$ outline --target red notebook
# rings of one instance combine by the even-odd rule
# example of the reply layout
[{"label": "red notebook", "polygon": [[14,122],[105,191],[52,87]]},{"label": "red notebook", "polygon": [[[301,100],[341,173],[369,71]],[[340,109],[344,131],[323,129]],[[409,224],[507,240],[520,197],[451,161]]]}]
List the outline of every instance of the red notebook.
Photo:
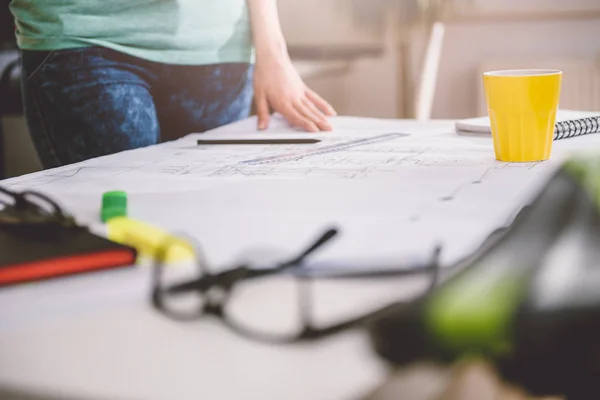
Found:
[{"label": "red notebook", "polygon": [[132,267],[135,263],[137,254],[134,248],[122,245],[93,234],[83,227],[77,227],[63,226],[57,224],[53,226],[50,234],[31,229],[18,229],[0,226],[0,286],[59,277],[63,276],[117,268]]}]

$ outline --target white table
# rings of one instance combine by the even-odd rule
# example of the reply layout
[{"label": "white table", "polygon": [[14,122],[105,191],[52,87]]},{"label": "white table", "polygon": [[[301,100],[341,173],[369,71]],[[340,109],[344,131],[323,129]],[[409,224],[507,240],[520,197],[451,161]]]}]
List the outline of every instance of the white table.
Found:
[{"label": "white table", "polygon": [[[365,235],[382,234],[370,242],[382,244],[373,252],[390,254],[394,243],[401,249],[425,251],[431,243],[427,239],[445,238],[455,258],[468,248],[466,239],[453,248],[452,237],[468,237],[484,228],[470,219],[468,211],[494,202],[506,203],[506,208],[489,205],[489,213],[500,213],[489,220],[489,224],[506,220],[562,158],[573,152],[600,146],[600,135],[557,141],[551,162],[528,167],[504,165],[493,160],[490,137],[467,137],[454,134],[452,121],[421,123],[409,120],[334,119],[337,134],[350,138],[390,131],[411,133],[416,140],[405,145],[421,149],[416,164],[403,161],[388,170],[378,157],[347,167],[348,160],[360,160],[365,154],[349,153],[344,160],[344,173],[363,171],[353,179],[329,177],[330,169],[298,178],[290,168],[278,175],[216,177],[205,172],[214,164],[231,165],[231,153],[224,154],[219,147],[200,151],[195,144],[196,135],[155,147],[123,153],[52,171],[45,171],[1,183],[14,189],[34,187],[58,198],[83,221],[96,219],[101,191],[119,183],[130,188],[131,215],[173,229],[184,229],[203,242],[210,259],[219,265],[247,246],[273,243],[292,254],[308,243],[328,217],[345,227],[347,234],[323,259],[354,251],[355,257],[365,253],[359,246]],[[67,398],[151,399],[355,399],[369,391],[385,377],[386,370],[372,353],[365,332],[353,331],[314,343],[285,346],[262,345],[240,338],[212,319],[180,324],[156,313],[148,303],[149,277],[147,267],[136,268],[0,289],[0,387],[52,394]],[[386,300],[412,297],[421,290],[426,281],[416,278],[377,289],[378,297],[345,296],[337,288],[324,293],[320,303],[331,306],[328,315]],[[462,174],[471,182],[470,173],[478,174],[481,167],[486,173],[486,183],[468,185],[453,194],[464,202],[431,201],[426,193],[446,190],[447,183]],[[286,209],[271,203],[274,221],[264,219],[270,208],[260,208],[262,189],[267,199],[292,202],[299,197],[312,213],[285,213]],[[265,286],[249,303],[266,304],[285,295],[279,286]],[[200,158],[179,167],[193,170],[198,175],[173,172],[179,158],[191,155]],[[224,128],[219,132],[241,132],[251,130],[252,120]],[[409,207],[424,223],[401,218]],[[355,209],[364,216],[344,223],[344,216]],[[369,213],[369,206],[391,208],[387,214]],[[379,153],[399,151],[389,145],[370,148]],[[435,178],[442,167],[451,172],[448,178]],[[365,174],[365,165],[375,160],[378,167]],[[272,132],[286,132],[290,129],[276,123]],[[317,199],[306,195],[308,189],[321,191]],[[267,304],[263,317],[276,318]],[[336,197],[342,190],[350,196],[343,202]],[[328,163],[336,155],[310,161]],[[392,233],[401,234],[402,240],[387,240]],[[500,195],[491,189],[501,184]],[[251,228],[262,221],[266,228]],[[402,208],[394,209],[395,202],[402,202]],[[388,154],[383,160],[399,160]],[[206,155],[215,154],[209,164]]]}]

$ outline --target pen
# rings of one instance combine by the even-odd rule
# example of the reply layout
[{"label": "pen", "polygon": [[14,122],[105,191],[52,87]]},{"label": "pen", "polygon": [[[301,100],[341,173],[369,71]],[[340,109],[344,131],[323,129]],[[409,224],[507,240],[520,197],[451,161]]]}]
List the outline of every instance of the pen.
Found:
[{"label": "pen", "polygon": [[321,142],[319,139],[309,138],[282,138],[280,139],[213,139],[198,139],[197,142],[198,145],[207,145],[232,144],[236,145],[241,144],[313,144]]}]

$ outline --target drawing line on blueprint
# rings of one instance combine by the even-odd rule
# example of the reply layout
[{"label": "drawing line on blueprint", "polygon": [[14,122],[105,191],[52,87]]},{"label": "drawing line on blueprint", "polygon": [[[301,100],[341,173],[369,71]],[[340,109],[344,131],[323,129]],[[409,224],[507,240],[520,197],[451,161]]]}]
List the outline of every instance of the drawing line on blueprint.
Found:
[{"label": "drawing line on blueprint", "polygon": [[[30,188],[35,188],[58,183],[64,180],[75,180],[65,187],[68,187],[78,183],[84,183],[80,180],[76,179],[83,171],[93,169],[106,171],[107,168],[120,170],[126,168],[131,168],[129,167],[105,167],[83,166],[65,170],[63,171],[54,171],[43,173],[41,175],[22,180],[18,182],[8,184],[7,187],[20,186],[26,186]],[[85,182],[86,182],[95,178],[81,178],[86,179]],[[123,173],[128,171],[122,171]]]},{"label": "drawing line on blueprint", "polygon": [[311,175],[329,175],[341,178],[352,179],[366,177],[369,173],[369,167],[345,168],[326,168],[315,166],[309,168],[303,167],[280,169],[270,168],[265,166],[258,168],[249,169],[235,165],[223,168],[210,176],[229,177],[241,176],[252,177],[288,177],[292,178],[297,177],[307,177]]},{"label": "drawing line on blueprint", "polygon": [[[146,165],[145,168],[157,168],[151,172],[173,175],[189,175],[212,176],[219,176],[218,171],[239,163],[248,157],[249,151],[241,151],[236,147],[236,151],[228,150],[224,150],[208,153],[203,151],[198,155],[195,148],[192,152],[176,152],[166,165],[161,165],[161,162]],[[274,154],[273,146],[266,146],[262,148],[255,146],[247,146],[252,148],[252,157],[257,157],[268,156]],[[287,146],[277,147],[278,151],[294,151],[304,146],[293,145]]]},{"label": "drawing line on blueprint", "polygon": [[362,146],[375,143],[397,139],[397,138],[409,136],[409,134],[403,133],[389,133],[381,135],[345,142],[324,146],[320,146],[303,151],[276,155],[274,156],[263,157],[242,161],[241,164],[253,165],[262,164],[280,163],[288,161],[296,161],[308,157],[346,150],[353,147]]},{"label": "drawing line on blueprint", "polygon": [[[31,188],[38,188],[49,185],[56,184],[60,184],[61,181],[66,180],[67,184],[62,188],[69,188],[75,185],[87,183],[100,179],[111,177],[115,177],[135,171],[155,162],[150,162],[139,165],[119,166],[101,166],[87,165],[76,167],[62,169],[58,171],[52,170],[38,172],[30,178],[26,178],[18,182],[6,184],[8,188],[16,186]],[[97,175],[87,176],[80,176],[88,172],[93,174],[97,173]],[[171,155],[159,161],[162,162],[172,157]],[[114,171],[108,175],[107,171]]]},{"label": "drawing line on blueprint", "polygon": [[342,178],[349,179],[365,178],[373,173],[393,171],[393,167],[402,165],[405,161],[422,153],[417,153],[399,157],[395,156],[380,158],[376,160],[368,159],[356,159],[351,155],[347,155],[336,159],[314,160],[309,162],[301,160],[297,163],[293,162],[281,164],[266,164],[248,165],[239,163],[222,167],[210,175],[212,177],[233,177],[237,176],[252,177],[284,176],[291,177],[307,177],[313,175],[331,175]]},{"label": "drawing line on blueprint", "polygon": [[[485,172],[477,179],[473,181],[464,183],[460,185],[452,191],[446,196],[444,196],[439,200],[444,201],[451,201],[455,199],[459,194],[462,191],[469,186],[483,184],[492,171],[510,168],[510,164],[505,164],[501,166],[494,166],[487,168]],[[519,165],[522,169],[524,166],[528,170],[532,169],[540,163],[533,163],[530,165]]]},{"label": "drawing line on blueprint", "polygon": [[[407,151],[403,154],[376,152],[369,157],[365,157],[368,153],[349,151],[328,153],[314,157],[282,163],[246,164],[239,162],[239,155],[233,154],[227,154],[220,158],[211,157],[201,161],[176,163],[177,159],[170,160],[166,165],[148,165],[147,168],[155,168],[153,172],[179,176],[228,177],[303,177],[319,175],[329,175],[349,179],[362,178],[374,173],[393,173],[403,166],[435,167],[444,166],[451,167],[490,166],[490,160],[484,158],[464,159],[459,156],[440,159],[433,154],[424,151],[414,152]],[[536,165],[525,165],[521,164],[517,167],[531,169]],[[510,167],[506,165],[490,167],[496,169]],[[460,189],[448,195],[450,199],[456,195]],[[481,176],[479,182],[484,180],[486,176]]]},{"label": "drawing line on blueprint", "polygon": [[[474,185],[479,185],[485,182],[489,178],[490,178],[493,171],[497,171],[514,168],[524,168],[528,170],[531,170],[540,164],[540,162],[535,162],[530,164],[511,164],[507,163],[503,165],[493,166],[488,168],[476,179],[472,181],[461,184],[451,191],[449,195],[438,198],[438,202],[446,202],[454,200],[459,194],[462,191],[467,187]],[[414,224],[419,223],[424,215],[426,215],[431,207],[431,205],[425,209],[421,209],[419,212],[413,213],[403,221],[409,224]]]}]

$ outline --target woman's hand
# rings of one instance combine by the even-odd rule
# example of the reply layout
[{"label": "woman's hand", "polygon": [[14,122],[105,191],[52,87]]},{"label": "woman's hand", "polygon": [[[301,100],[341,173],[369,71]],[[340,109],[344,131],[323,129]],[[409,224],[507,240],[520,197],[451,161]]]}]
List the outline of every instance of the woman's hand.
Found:
[{"label": "woman's hand", "polygon": [[256,57],[254,77],[254,87],[256,106],[258,117],[258,128],[262,130],[268,128],[270,109],[283,115],[289,123],[310,132],[324,131],[333,129],[326,117],[335,115],[334,109],[323,99],[305,85],[289,58],[278,18],[276,0],[247,0],[249,6]]},{"label": "woman's hand", "polygon": [[287,57],[280,59],[266,57],[262,59],[257,59],[254,77],[254,88],[256,107],[258,118],[258,128],[262,130],[268,128],[270,109],[283,115],[289,123],[310,132],[329,131],[333,128],[327,118],[336,114],[334,109],[325,100],[305,85],[295,68]]}]

